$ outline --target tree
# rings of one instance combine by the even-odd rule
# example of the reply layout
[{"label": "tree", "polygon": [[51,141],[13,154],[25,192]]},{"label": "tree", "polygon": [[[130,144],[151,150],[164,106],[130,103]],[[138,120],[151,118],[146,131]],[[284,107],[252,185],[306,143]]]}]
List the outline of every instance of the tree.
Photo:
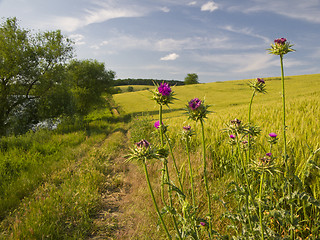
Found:
[{"label": "tree", "polygon": [[198,79],[198,75],[195,73],[189,73],[185,78],[184,82],[186,85],[189,84],[197,84],[199,83]]},{"label": "tree", "polygon": [[112,85],[115,75],[115,74],[112,70],[106,71],[104,63],[100,63],[95,60],[72,60],[68,66],[68,76],[70,83],[71,90],[76,110],[76,114],[82,117],[88,114],[92,110],[100,104],[104,103],[101,93],[108,92]]},{"label": "tree", "polygon": [[63,36],[60,31],[55,31],[41,32],[34,34],[27,30],[20,28],[16,18],[7,18],[0,26],[0,135],[4,135],[15,121],[29,112],[28,118],[24,119],[28,125],[37,121],[37,107],[39,102],[50,95],[63,82],[64,78],[65,69],[64,65],[66,61],[72,58],[73,52],[72,42]]}]

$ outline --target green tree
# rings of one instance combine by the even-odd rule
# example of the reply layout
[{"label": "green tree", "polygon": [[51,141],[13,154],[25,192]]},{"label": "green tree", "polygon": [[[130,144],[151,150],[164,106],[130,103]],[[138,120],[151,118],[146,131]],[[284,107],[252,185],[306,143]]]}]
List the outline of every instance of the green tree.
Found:
[{"label": "green tree", "polygon": [[72,58],[73,52],[72,42],[63,36],[60,31],[54,31],[40,32],[35,34],[27,30],[23,29],[19,26],[16,18],[7,18],[0,26],[0,135],[5,135],[16,121],[23,118],[25,124],[35,123],[38,119],[37,110],[38,104],[43,99],[53,94],[53,91],[63,82],[65,69],[64,65],[66,61]]},{"label": "green tree", "polygon": [[104,99],[101,95],[105,92],[108,92],[111,88],[115,75],[115,74],[112,70],[106,71],[104,63],[100,63],[95,60],[74,60],[69,63],[68,68],[69,79],[71,87],[71,90],[76,110],[76,114],[82,117],[88,114],[92,110],[104,103]]},{"label": "green tree", "polygon": [[187,74],[187,75],[184,80],[184,82],[186,85],[189,84],[197,84],[199,83],[198,79],[198,75],[195,73],[191,73]]}]

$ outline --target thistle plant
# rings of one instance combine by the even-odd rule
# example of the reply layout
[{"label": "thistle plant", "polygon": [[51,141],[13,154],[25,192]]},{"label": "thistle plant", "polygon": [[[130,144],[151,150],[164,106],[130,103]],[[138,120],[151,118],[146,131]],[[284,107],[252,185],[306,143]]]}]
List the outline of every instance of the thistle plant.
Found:
[{"label": "thistle plant", "polygon": [[212,236],[212,224],[211,217],[212,219],[211,206],[211,199],[208,182],[207,175],[207,171],[206,150],[205,136],[204,123],[204,119],[207,118],[207,114],[209,113],[208,108],[209,106],[204,104],[204,101],[202,101],[198,98],[194,98],[189,101],[187,106],[187,110],[189,115],[189,119],[196,121],[200,121],[201,125],[202,138],[203,158],[203,171],[205,187],[206,192],[207,196],[208,206],[209,230],[209,237],[211,240]]},{"label": "thistle plant", "polygon": [[[284,73],[283,60],[283,56],[288,53],[291,52],[295,51],[292,47],[293,45],[288,42],[286,38],[279,38],[274,40],[274,44],[271,44],[271,48],[268,49],[270,54],[277,55],[281,56],[280,57],[281,74],[282,90],[282,94],[283,116],[283,151],[284,165],[285,163],[287,178],[290,173],[290,169],[288,163],[287,147],[286,134],[287,127],[286,124],[286,112],[285,91]],[[294,218],[293,214],[294,216],[293,204],[290,205],[291,211],[291,224],[293,224]],[[289,185],[288,189],[289,193],[289,197],[291,200],[291,194],[293,190]],[[294,231],[295,230],[291,229],[291,239],[294,239]]]},{"label": "thistle plant", "polygon": [[[288,158],[287,153],[286,132],[287,127],[286,124],[286,111],[285,92],[284,71],[283,60],[283,56],[288,53],[291,52],[295,51],[292,47],[293,45],[288,42],[286,38],[279,38],[274,40],[274,44],[271,44],[271,48],[268,49],[269,53],[269,54],[278,55],[280,56],[281,75],[282,89],[282,95],[283,115],[283,143],[284,141],[283,151],[284,161],[286,166],[288,169],[288,164],[287,163]],[[287,172],[288,172],[288,170],[287,168]]]},{"label": "thistle plant", "polygon": [[[249,105],[248,120],[248,124],[249,130],[251,127],[251,112],[253,100],[256,93],[261,93],[265,94],[266,92],[265,85],[265,81],[261,78],[257,78],[256,81],[250,81],[249,84],[250,88],[253,90],[251,98]],[[248,139],[248,159],[250,162],[251,142],[251,136],[249,132]]]},{"label": "thistle plant", "polygon": [[[159,131],[160,138],[161,148],[164,148],[164,125],[160,123],[163,123],[163,119],[162,121],[163,116],[162,112],[163,108],[164,105],[168,106],[168,104],[172,103],[173,97],[173,92],[169,84],[165,83],[162,83],[159,85],[156,84],[156,89],[152,92],[153,94],[152,99],[156,101],[156,102],[159,106]],[[165,182],[168,182],[168,176],[169,174],[166,169],[167,169],[167,159],[163,159],[162,181],[161,186],[161,194],[163,203],[166,204],[165,202],[164,195],[164,186]]]},{"label": "thistle plant", "polygon": [[142,139],[144,140],[142,140],[135,144],[135,148],[131,149],[130,148],[131,152],[127,157],[128,157],[128,161],[135,161],[142,164],[144,169],[146,179],[153,203],[161,223],[166,233],[168,239],[172,239],[172,238],[163,219],[156,201],[153,190],[151,185],[147,168],[147,161],[155,158],[159,158],[159,157],[158,153],[157,155],[155,149],[151,148],[150,143],[146,140]]}]

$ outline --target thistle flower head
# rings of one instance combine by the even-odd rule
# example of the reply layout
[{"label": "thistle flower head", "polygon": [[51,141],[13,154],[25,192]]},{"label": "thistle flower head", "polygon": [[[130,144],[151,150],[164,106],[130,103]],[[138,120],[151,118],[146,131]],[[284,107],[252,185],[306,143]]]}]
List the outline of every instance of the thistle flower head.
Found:
[{"label": "thistle flower head", "polygon": [[242,121],[236,118],[235,119],[230,121],[231,124],[236,126],[240,126],[242,122],[240,122]]},{"label": "thistle flower head", "polygon": [[134,144],[139,148],[143,148],[147,149],[150,145],[150,144],[147,140],[143,139],[142,140]]},{"label": "thistle flower head", "polygon": [[267,158],[268,157],[271,157],[272,155],[272,153],[266,153]]},{"label": "thistle flower head", "polygon": [[150,144],[147,140],[143,139],[142,140],[136,143],[135,144],[135,148],[131,148],[131,153],[126,156],[127,158],[128,156],[128,161],[133,161],[142,162],[146,163],[144,162],[148,159],[158,158],[157,157],[153,148],[151,148]]},{"label": "thistle flower head", "polygon": [[188,126],[183,126],[182,139],[186,139],[188,137],[192,137],[190,136],[194,135],[194,131],[191,130],[191,126],[187,125]]},{"label": "thistle flower head", "polygon": [[236,136],[232,134],[229,136],[231,139],[235,139],[236,137]]},{"label": "thistle flower head", "polygon": [[[159,120],[154,123],[154,127],[158,129],[160,125],[160,121]],[[163,123],[162,124],[163,126]]]},{"label": "thistle flower head", "polygon": [[268,134],[270,135],[269,136],[272,138],[276,138],[277,136],[277,134],[272,132]]},{"label": "thistle flower head", "polygon": [[193,98],[195,99],[192,99],[188,102],[187,109],[189,116],[189,118],[196,121],[201,120],[202,120],[207,117],[206,115],[211,112],[209,111],[208,110],[209,106],[204,104],[204,101],[202,101],[198,98]]},{"label": "thistle flower head", "polygon": [[191,126],[187,125],[188,126],[183,126],[183,129],[186,131],[190,131],[191,130]]},{"label": "thistle flower head", "polygon": [[265,82],[263,78],[257,78],[256,81],[251,81],[249,82],[249,86],[257,92],[262,93],[263,93],[263,94],[267,92],[265,89]]},{"label": "thistle flower head", "polygon": [[270,144],[276,144],[278,140],[277,135],[276,133],[271,132],[270,134],[269,132],[269,135],[270,139],[269,137],[268,142],[270,142]]},{"label": "thistle flower head", "polygon": [[174,100],[173,93],[173,92],[169,84],[165,83],[161,83],[159,87],[159,85],[156,85],[156,89],[154,91],[150,91],[153,93],[152,99],[156,101],[158,105],[167,105],[168,107],[168,104],[172,103],[173,98]]},{"label": "thistle flower head", "polygon": [[293,45],[288,42],[286,38],[279,38],[274,40],[274,44],[271,44],[271,48],[268,49],[270,54],[279,55],[283,55],[288,53],[291,52],[295,51],[292,47]]},{"label": "thistle flower head", "polygon": [[159,120],[155,122],[154,125],[155,128],[158,129],[161,127],[163,132],[164,134],[167,130],[167,125],[166,127],[162,121],[162,123],[160,127],[160,121]]},{"label": "thistle flower head", "polygon": [[195,99],[191,99],[188,104],[189,104],[189,108],[192,110],[195,110],[201,106],[201,100],[198,98],[193,98]]},{"label": "thistle flower head", "polygon": [[161,83],[159,87],[158,88],[158,92],[162,94],[162,96],[170,96],[170,95],[172,91],[169,85],[170,84],[165,83]]}]

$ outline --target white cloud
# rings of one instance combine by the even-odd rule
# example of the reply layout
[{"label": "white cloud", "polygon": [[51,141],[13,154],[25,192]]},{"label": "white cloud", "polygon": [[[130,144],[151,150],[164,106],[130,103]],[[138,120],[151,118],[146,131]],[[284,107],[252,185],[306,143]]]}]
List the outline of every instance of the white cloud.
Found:
[{"label": "white cloud", "polygon": [[193,6],[197,4],[197,2],[195,1],[191,1],[193,2],[188,3],[188,6]]},{"label": "white cloud", "polygon": [[222,36],[218,38],[198,37],[193,37],[182,39],[177,39],[167,38],[159,40],[155,43],[156,50],[161,51],[185,50],[206,49],[204,48],[212,49],[217,48],[221,49],[222,48],[226,48],[226,43],[228,39]]},{"label": "white cloud", "polygon": [[212,12],[218,9],[218,5],[214,2],[212,1],[210,1],[201,6],[201,11],[208,11]]},{"label": "white cloud", "polygon": [[166,56],[161,58],[160,60],[166,61],[171,60],[176,60],[179,56],[179,55],[175,53],[173,53],[166,55]]},{"label": "white cloud", "polygon": [[112,19],[116,18],[133,17],[138,17],[143,16],[152,11],[141,5],[135,5],[125,4],[121,5],[117,2],[112,0],[108,0],[106,1],[94,1],[91,6],[81,10],[75,12],[78,16],[67,17],[65,16],[47,16],[46,19],[38,24],[41,28],[51,29],[53,28],[62,30],[68,32],[72,32],[82,27],[95,23],[100,23]]},{"label": "white cloud", "polygon": [[75,45],[82,45],[86,43],[87,42],[83,41],[85,37],[81,34],[73,34],[68,37],[73,40],[75,43]]},{"label": "white cloud", "polygon": [[167,7],[161,7],[160,10],[166,13],[170,12],[170,9]]}]

